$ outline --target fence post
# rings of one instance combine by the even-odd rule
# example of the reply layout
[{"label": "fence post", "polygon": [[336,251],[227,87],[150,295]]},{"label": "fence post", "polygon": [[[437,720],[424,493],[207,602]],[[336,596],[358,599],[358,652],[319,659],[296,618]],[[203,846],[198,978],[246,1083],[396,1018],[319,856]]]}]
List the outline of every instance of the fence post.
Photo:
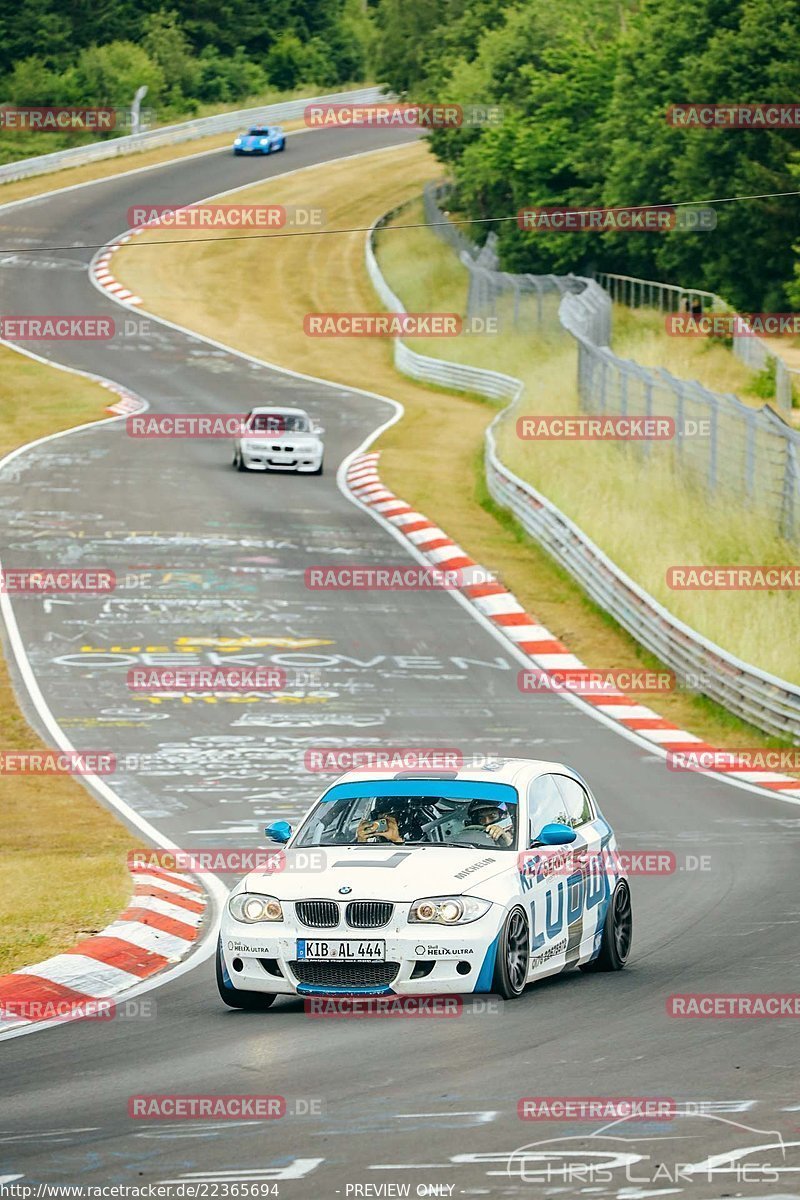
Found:
[{"label": "fence post", "polygon": [[754,492],[756,449],[756,434],[758,419],[757,410],[751,410],[747,420],[747,428],[745,452],[745,486],[747,495],[752,496]]},{"label": "fence post", "polygon": [[781,533],[788,540],[793,540],[795,536],[795,508],[798,479],[798,468],[795,445],[791,442],[787,442],[783,486],[781,521]]},{"label": "fence post", "polygon": [[709,452],[708,485],[710,491],[716,491],[717,481],[718,443],[718,399],[712,393],[708,393],[710,409],[710,437]]}]

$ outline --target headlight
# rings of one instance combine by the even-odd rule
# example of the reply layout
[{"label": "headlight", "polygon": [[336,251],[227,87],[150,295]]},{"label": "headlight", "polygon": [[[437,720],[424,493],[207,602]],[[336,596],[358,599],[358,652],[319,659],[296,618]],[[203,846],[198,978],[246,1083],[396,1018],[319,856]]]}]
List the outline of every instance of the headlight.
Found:
[{"label": "headlight", "polygon": [[260,139],[260,145],[265,145],[269,144],[269,138],[264,138]]},{"label": "headlight", "polygon": [[313,441],[297,442],[295,449],[301,453],[313,453],[317,448],[317,443]]},{"label": "headlight", "polygon": [[250,439],[246,439],[243,444],[244,448],[250,450],[258,450],[262,448],[263,443],[261,441]]},{"label": "headlight", "polygon": [[476,897],[454,896],[442,896],[419,899],[412,904],[409,915],[409,921],[419,923],[452,925],[469,923],[482,917],[491,907],[491,902]]},{"label": "headlight", "polygon": [[241,137],[237,137],[234,142],[234,145],[238,145],[237,146],[242,144],[242,139]]},{"label": "headlight", "polygon": [[253,923],[265,921],[283,921],[282,907],[278,899],[273,897],[242,892],[230,898],[228,905],[230,913],[236,920],[246,923]]}]

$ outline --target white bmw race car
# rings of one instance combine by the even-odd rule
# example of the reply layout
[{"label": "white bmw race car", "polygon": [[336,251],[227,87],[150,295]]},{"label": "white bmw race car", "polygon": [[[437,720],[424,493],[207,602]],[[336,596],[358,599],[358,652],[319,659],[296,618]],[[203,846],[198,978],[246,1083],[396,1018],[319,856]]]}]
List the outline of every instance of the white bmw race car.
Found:
[{"label": "white bmw race car", "polygon": [[323,474],[324,446],[322,439],[323,427],[312,420],[303,409],[289,407],[271,406],[253,408],[247,416],[242,435],[234,440],[233,455],[233,466],[242,472],[250,470],[288,470],[319,475]]},{"label": "white bmw race car", "polygon": [[232,1008],[267,1009],[278,995],[422,995],[493,992],[509,999],[519,996],[529,982],[577,965],[588,970],[620,970],[628,959],[633,931],[629,884],[618,864],[614,834],[585,783],[574,771],[560,763],[514,759],[484,768],[435,773],[349,772],[324,792],[295,833],[283,820],[266,827],[271,840],[285,844],[279,871],[250,873],[232,890],[223,915],[217,959],[217,982],[221,998]]}]

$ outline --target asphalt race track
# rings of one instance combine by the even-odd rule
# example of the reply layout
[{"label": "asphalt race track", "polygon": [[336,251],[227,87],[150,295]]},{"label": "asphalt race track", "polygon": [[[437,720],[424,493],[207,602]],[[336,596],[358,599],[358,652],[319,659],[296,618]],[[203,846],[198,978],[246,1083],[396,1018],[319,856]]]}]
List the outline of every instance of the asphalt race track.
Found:
[{"label": "asphalt race track", "polygon": [[[565,759],[588,777],[623,846],[708,857],[708,869],[632,880],[636,939],[630,968],[617,975],[567,974],[529,989],[518,1002],[468,1005],[458,1020],[310,1019],[299,1001],[281,1000],[266,1014],[227,1011],[217,997],[210,958],[149,993],[156,1013],[128,1020],[80,1022],[5,1040],[1,1048],[0,1183],[153,1184],[162,1181],[277,1183],[281,1197],[440,1195],[756,1196],[796,1194],[799,1099],[783,1020],[678,1020],[666,1015],[670,993],[782,993],[796,988],[798,912],[796,857],[797,808],[778,798],[665,768],[664,761],[556,695],[520,695],[511,652],[448,594],[308,592],[302,574],[308,565],[404,563],[406,551],[337,488],[336,466],[392,414],[380,400],[279,373],[152,321],[148,332],[104,342],[39,343],[31,349],[130,387],[157,412],[243,412],[254,402],[299,403],[327,427],[326,473],[322,478],[235,473],[227,441],[133,441],[120,421],[46,443],[19,456],[0,473],[4,562],[8,567],[58,563],[112,568],[125,583],[109,598],[15,598],[13,609],[46,702],[77,748],[113,750],[129,766],[109,781],[121,799],[178,845],[194,847],[258,845],[265,818],[296,818],[326,782],[303,768],[303,751],[314,744],[444,746],[474,753]],[[85,244],[100,245],[126,228],[126,209],[137,202],[187,202],[282,172],[398,142],[395,132],[327,130],[290,138],[287,154],[255,161],[214,153],[0,210],[0,281],[4,313],[130,316],[89,283]],[[125,674],[132,665],[221,662],[287,666],[297,701],[151,703],[126,689]],[[597,1134],[597,1126],[520,1121],[516,1101],[524,1095],[659,1096],[716,1106],[660,1124],[629,1123]],[[127,1100],[137,1093],[285,1095],[289,1112],[277,1122],[132,1121]],[[534,1141],[553,1165],[565,1153],[609,1166],[607,1183],[533,1183],[512,1152]],[[781,1174],[765,1179],[742,1165],[767,1161]],[[694,1164],[695,1173],[675,1180],[675,1164]],[[19,254],[38,245],[72,249]],[[19,686],[25,713],[41,725]]]}]

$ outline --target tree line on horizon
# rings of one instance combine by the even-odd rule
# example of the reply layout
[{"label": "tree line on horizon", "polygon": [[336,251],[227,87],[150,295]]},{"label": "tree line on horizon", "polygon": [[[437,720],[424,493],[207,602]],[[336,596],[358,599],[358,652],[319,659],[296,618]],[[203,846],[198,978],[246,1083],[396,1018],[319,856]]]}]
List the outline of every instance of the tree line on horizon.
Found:
[{"label": "tree line on horizon", "polygon": [[[189,117],[202,106],[245,102],[271,91],[307,87],[323,91],[366,79],[376,79],[404,99],[494,109],[492,121],[433,132],[431,146],[455,184],[455,205],[475,223],[513,215],[526,206],[619,207],[771,194],[768,198],[719,204],[714,232],[551,233],[519,230],[514,220],[474,226],[477,237],[495,228],[503,269],[536,273],[603,270],[658,279],[718,292],[742,311],[780,311],[800,304],[800,197],[774,194],[800,190],[800,129],[763,130],[680,128],[667,123],[668,106],[688,102],[718,103],[800,102],[800,0],[576,0],[560,5],[541,0],[191,0],[26,0],[23,16],[16,0],[0,0],[0,104],[128,106],[138,86],[148,85],[145,106],[154,109],[159,123]],[[4,132],[0,132],[0,162],[76,143],[85,135]]]}]

